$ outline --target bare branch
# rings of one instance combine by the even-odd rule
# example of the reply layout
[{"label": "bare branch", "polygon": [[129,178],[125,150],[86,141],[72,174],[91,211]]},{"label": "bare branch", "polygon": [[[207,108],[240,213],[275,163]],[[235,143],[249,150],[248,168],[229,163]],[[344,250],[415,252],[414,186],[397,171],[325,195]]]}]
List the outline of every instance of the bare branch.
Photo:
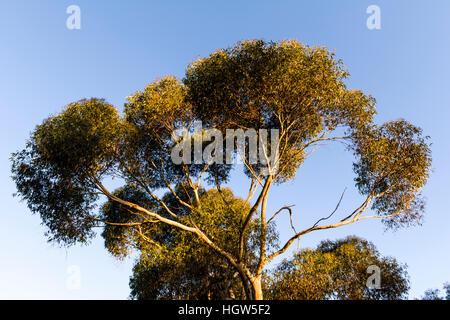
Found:
[{"label": "bare branch", "polygon": [[292,213],[292,209],[290,208],[296,205],[291,205],[289,206],[285,206],[279,209],[267,222],[268,225],[281,211],[286,210],[289,212],[290,219],[290,223],[291,227],[296,234],[297,232],[293,224]]},{"label": "bare branch", "polygon": [[346,190],[346,188],[345,188],[335,208],[331,213],[330,215],[324,218],[319,219],[313,226],[313,228],[317,226],[320,222],[328,219],[332,217],[332,216],[338,209],[340,205]]},{"label": "bare branch", "polygon": [[[313,226],[298,233],[289,239],[281,249],[273,253],[266,259],[266,263],[274,258],[279,255],[285,252],[294,241],[305,234],[309,233],[316,230],[321,230],[326,229],[335,228],[353,223],[362,219],[366,219],[370,217],[359,217],[368,207],[370,203],[373,198],[372,197],[368,197],[359,208],[354,211],[350,216],[352,216],[356,211],[356,216],[351,220],[344,220],[337,223],[322,226],[316,225],[320,220],[315,224]],[[369,216],[373,218],[384,217],[390,217],[388,216]]]}]

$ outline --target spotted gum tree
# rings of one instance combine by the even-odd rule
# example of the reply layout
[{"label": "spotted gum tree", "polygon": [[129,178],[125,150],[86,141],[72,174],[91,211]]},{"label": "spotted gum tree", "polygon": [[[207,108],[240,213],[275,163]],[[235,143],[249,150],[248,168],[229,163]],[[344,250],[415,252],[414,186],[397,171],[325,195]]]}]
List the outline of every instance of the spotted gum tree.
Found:
[{"label": "spotted gum tree", "polygon": [[[361,91],[348,89],[344,83],[350,74],[327,48],[306,46],[296,41],[268,42],[252,39],[215,52],[190,64],[183,80],[166,77],[150,84],[142,91],[130,95],[121,116],[115,107],[100,99],[81,100],[70,104],[60,113],[45,120],[35,128],[24,149],[12,155],[12,173],[20,197],[26,201],[31,211],[40,215],[50,240],[67,245],[87,242],[94,236],[96,228],[102,226],[107,248],[114,254],[122,257],[135,248],[155,258],[176,249],[172,245],[175,233],[184,235],[184,250],[191,245],[206,248],[216,256],[221,267],[237,276],[245,299],[263,299],[261,280],[265,266],[276,257],[286,252],[293,242],[311,232],[339,227],[367,219],[381,219],[390,228],[419,222],[425,207],[420,193],[427,180],[431,162],[430,147],[420,129],[404,120],[392,121],[379,125],[373,122],[375,100]],[[364,202],[355,204],[355,209],[331,223],[334,212],[325,219],[319,217],[316,223],[302,231],[295,231],[287,242],[278,247],[272,246],[271,224],[283,211],[295,216],[291,207],[285,206],[273,213],[267,211],[268,196],[272,186],[291,180],[313,150],[325,143],[344,142],[353,154],[356,186],[364,198]],[[233,169],[233,164],[201,163],[173,163],[170,151],[180,142],[172,137],[181,127],[191,131],[195,120],[201,120],[205,128],[215,129],[225,134],[227,129],[276,129],[279,134],[277,164],[269,163],[269,170],[260,164],[248,161],[248,153],[241,154],[249,184],[248,194],[238,197],[223,188]],[[124,183],[119,190],[110,190],[108,181],[113,177]],[[218,203],[216,211],[210,203]],[[98,211],[100,201],[106,202]]]}]

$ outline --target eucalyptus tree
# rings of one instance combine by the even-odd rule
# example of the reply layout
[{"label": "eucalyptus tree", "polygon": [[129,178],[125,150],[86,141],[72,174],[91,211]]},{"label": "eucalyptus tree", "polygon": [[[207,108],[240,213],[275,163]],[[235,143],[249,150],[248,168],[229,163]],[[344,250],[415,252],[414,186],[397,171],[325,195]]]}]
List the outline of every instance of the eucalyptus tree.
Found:
[{"label": "eucalyptus tree", "polygon": [[290,259],[284,261],[271,273],[267,273],[265,280],[265,297],[271,299],[294,300],[321,300],[328,299],[351,300],[394,300],[407,298],[409,287],[409,280],[407,272],[407,266],[398,262],[395,258],[382,256],[373,244],[363,239],[353,236],[334,241],[322,241],[316,249],[304,249],[298,252]]},{"label": "eucalyptus tree", "polygon": [[[215,254],[226,268],[236,273],[247,299],[263,299],[261,283],[264,267],[276,257],[286,252],[293,242],[311,232],[344,226],[365,219],[382,219],[388,227],[398,227],[419,222],[425,208],[420,191],[427,181],[431,162],[430,147],[420,128],[401,120],[378,124],[374,123],[375,100],[361,91],[348,89],[344,81],[350,76],[341,61],[325,48],[306,46],[296,41],[268,42],[252,39],[215,52],[190,64],[182,81],[170,76],[151,83],[142,91],[130,95],[121,116],[115,107],[102,100],[94,98],[71,103],[60,113],[45,120],[35,128],[24,149],[12,155],[12,170],[18,193],[27,203],[31,211],[40,215],[50,240],[67,245],[88,241],[94,236],[96,228],[103,227],[107,246],[113,253],[122,256],[134,249],[150,251],[155,258],[171,248],[171,230],[191,236],[185,246],[200,244]],[[273,185],[284,183],[294,178],[297,170],[317,147],[338,141],[344,142],[355,157],[354,166],[356,186],[365,199],[345,216],[330,223],[322,218],[306,229],[294,232],[287,242],[278,247],[271,245],[271,224],[284,210],[293,216],[292,207],[284,206],[271,215],[267,210],[268,195]],[[200,135],[212,131],[225,135],[229,129],[253,130],[258,133],[267,130],[278,138],[262,146],[264,155],[276,140],[277,161],[251,162],[248,141],[244,143],[244,152],[234,151],[242,159],[249,184],[248,193],[236,199],[227,197],[224,187],[234,169],[233,164],[210,161],[179,162],[173,160],[173,149],[192,138],[196,146],[195,134],[187,139],[175,138],[182,129],[191,134],[196,121],[201,121],[204,128]],[[235,212],[226,223],[211,224],[206,222],[221,211],[212,212],[203,202],[213,188]],[[111,177],[124,183],[119,190],[111,190]],[[223,152],[218,145],[209,150],[215,154]],[[103,199],[108,205],[95,209]],[[107,210],[114,205],[118,210]],[[238,200],[243,203],[235,209]],[[183,155],[195,150],[183,151]]]}]

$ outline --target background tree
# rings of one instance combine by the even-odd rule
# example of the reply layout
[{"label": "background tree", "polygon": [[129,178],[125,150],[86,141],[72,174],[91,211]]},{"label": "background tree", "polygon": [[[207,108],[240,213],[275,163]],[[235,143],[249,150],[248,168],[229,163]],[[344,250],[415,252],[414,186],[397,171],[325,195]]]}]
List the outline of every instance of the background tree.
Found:
[{"label": "background tree", "polygon": [[[132,279],[130,279],[131,297],[137,299],[220,299],[240,297],[242,292],[237,273],[229,265],[227,261],[201,242],[198,238],[189,233],[184,232],[161,225],[164,229],[161,233],[162,239],[158,241],[154,238],[155,232],[146,232],[146,237],[152,238],[158,246],[142,244],[140,258],[134,267]],[[186,216],[200,224],[221,246],[233,250],[230,244],[236,241],[236,227],[240,219],[240,214],[246,205],[243,200],[235,199],[230,190],[224,189],[222,198],[215,189],[201,194],[202,206],[202,214],[208,215],[208,219],[199,219],[199,211],[188,212]],[[176,200],[170,193],[165,199],[170,201]],[[123,232],[124,228],[119,228],[117,232]],[[125,235],[120,235],[125,239],[130,239]],[[140,241],[140,237],[135,237],[136,241]],[[111,243],[117,242],[112,239]]]},{"label": "background tree", "polygon": [[[153,243],[149,245],[138,235],[133,238],[136,243],[140,243],[140,258],[133,268],[133,274],[130,280],[131,298],[138,299],[241,299],[245,297],[244,289],[239,279],[238,273],[229,265],[228,261],[203,244],[199,239],[191,234],[168,228],[164,225],[159,226],[165,229],[158,233],[158,238],[154,230],[143,231],[146,238],[151,238]],[[186,217],[193,220],[214,239],[216,243],[231,251],[235,250],[234,244],[238,240],[236,231],[239,224],[242,212],[249,210],[248,205],[241,199],[234,197],[230,189],[223,188],[220,193],[213,189],[206,192],[201,192],[202,211],[187,212]],[[126,229],[116,226],[107,226],[108,234],[103,233],[107,243],[111,243],[111,252],[122,253],[114,251],[117,244],[123,242],[116,238],[129,242],[132,237],[123,233]],[[256,261],[255,248],[259,245],[255,242],[259,238],[255,221],[249,229],[249,233],[246,237],[246,251],[247,259],[254,265]],[[269,229],[270,243],[275,247],[277,238],[273,229]],[[166,203],[177,205],[176,200],[170,193],[165,196]],[[114,202],[108,202],[105,207],[108,211],[114,206]]]},{"label": "background tree", "polygon": [[[267,275],[266,280],[265,297],[271,299],[321,300],[326,299],[376,300],[383,299],[389,300],[406,298],[409,288],[409,283],[406,266],[399,263],[394,258],[381,256],[372,243],[356,237],[349,237],[342,240],[321,242],[315,250],[307,249],[299,251],[291,260],[285,260],[274,272]],[[369,267],[374,265],[380,268],[380,288],[369,288],[366,283],[370,275],[367,271]]]},{"label": "background tree", "polygon": [[[153,240],[139,230],[145,227],[156,236],[160,229],[152,225],[162,225],[191,235],[226,261],[239,277],[247,299],[263,299],[262,276],[266,264],[287,250],[294,241],[313,231],[334,228],[370,218],[380,218],[391,228],[419,222],[424,208],[420,193],[427,180],[431,161],[429,146],[420,129],[402,120],[389,122],[380,126],[373,123],[375,100],[361,91],[347,89],[344,81],[349,75],[339,60],[325,48],[306,46],[296,41],[268,42],[253,39],[214,53],[191,64],[182,83],[173,77],[166,77],[148,85],[145,89],[130,96],[122,117],[114,107],[100,99],[83,100],[70,104],[59,114],[48,118],[34,130],[25,148],[12,156],[12,170],[18,193],[27,203],[31,211],[40,215],[50,240],[69,245],[79,242],[87,242],[94,234],[94,227],[115,226],[125,229],[122,238],[139,236],[150,247]],[[292,212],[291,207],[283,207],[272,215],[267,210],[267,198],[272,185],[293,179],[297,170],[318,146],[334,141],[344,142],[355,154],[356,185],[366,199],[351,212],[328,225],[322,217],[313,226],[297,232],[277,250],[270,251],[268,228],[280,212]],[[232,165],[212,163],[176,164],[171,160],[171,150],[181,142],[172,137],[180,128],[192,131],[194,120],[202,120],[205,127],[220,130],[246,128],[279,130],[277,162],[251,164],[246,153],[242,154],[249,183],[249,193],[242,198],[248,209],[243,208],[238,225],[233,225],[238,240],[226,246],[215,239],[213,231],[205,229],[210,216],[202,211],[201,189],[215,189],[220,193],[232,170]],[[125,222],[111,221],[95,208],[102,199],[122,205],[127,214]],[[126,189],[113,192],[108,186],[112,177],[120,178]],[[258,244],[256,264],[248,253],[247,241]],[[178,201],[176,208],[168,204],[162,195],[168,192]],[[246,239],[254,223],[258,231],[256,239]],[[186,216],[185,211],[200,213],[197,221]],[[364,214],[370,207],[376,212],[371,215]],[[177,189],[178,185],[189,186],[188,190]],[[124,197],[133,194],[131,200]]]},{"label": "background tree", "polygon": [[445,296],[440,296],[440,290],[438,289],[427,289],[424,293],[423,298],[422,296],[421,300],[450,300],[450,283],[448,282],[446,283],[444,283],[443,288],[445,292]]}]

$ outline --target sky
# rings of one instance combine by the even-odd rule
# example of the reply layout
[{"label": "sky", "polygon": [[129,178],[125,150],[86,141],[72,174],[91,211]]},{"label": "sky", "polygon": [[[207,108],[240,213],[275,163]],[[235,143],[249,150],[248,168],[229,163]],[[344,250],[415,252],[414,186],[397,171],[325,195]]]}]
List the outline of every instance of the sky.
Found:
[{"label": "sky", "polygon": [[[233,1],[132,1],[44,0],[38,1],[0,0],[0,198],[0,299],[127,299],[129,294],[128,282],[134,260],[116,261],[106,250],[99,236],[88,246],[62,248],[47,242],[39,217],[31,214],[26,205],[13,195],[15,187],[10,177],[10,154],[23,148],[32,130],[48,116],[59,112],[69,103],[83,98],[98,97],[104,98],[121,110],[126,97],[166,74],[182,78],[188,64],[198,57],[205,57],[217,49],[233,45],[236,41],[255,38],[269,40],[297,39],[305,44],[325,46],[343,60],[351,75],[347,83],[349,88],[359,89],[377,98],[377,123],[403,118],[421,127],[432,142],[433,172],[424,191],[427,201],[425,220],[422,226],[387,232],[379,221],[367,220],[350,226],[308,234],[300,243],[301,248],[316,246],[321,240],[342,238],[348,235],[356,235],[372,241],[383,255],[392,256],[407,264],[411,283],[410,298],[420,297],[427,288],[441,288],[443,283],[450,280],[450,234],[449,195],[450,131],[448,127],[450,96],[450,2],[446,0],[421,1],[399,0]],[[343,216],[358,205],[361,199],[354,187],[352,167],[353,156],[339,145],[329,145],[317,151],[299,171],[295,179],[271,190],[268,209],[274,211],[284,205],[294,205],[294,222],[298,229],[309,226],[320,217],[327,216],[334,208],[343,190],[347,191],[337,214]],[[381,15],[381,29],[368,30],[366,23],[369,16],[365,10],[371,5],[378,5]],[[66,21],[70,15],[65,10],[71,5],[78,5],[81,11],[81,29],[67,29]],[[237,173],[230,183],[238,195],[243,195],[248,185]],[[287,217],[279,217],[280,239],[285,240],[291,235]]]}]

